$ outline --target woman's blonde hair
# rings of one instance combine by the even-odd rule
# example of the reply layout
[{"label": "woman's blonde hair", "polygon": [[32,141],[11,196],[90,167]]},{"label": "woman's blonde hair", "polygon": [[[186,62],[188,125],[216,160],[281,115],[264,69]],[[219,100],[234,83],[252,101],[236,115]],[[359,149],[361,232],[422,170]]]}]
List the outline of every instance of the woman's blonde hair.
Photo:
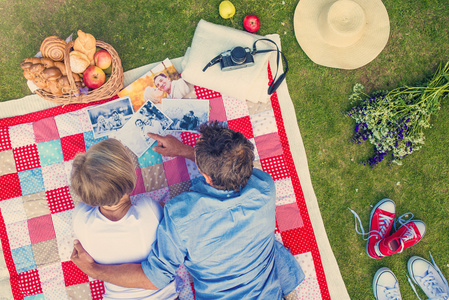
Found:
[{"label": "woman's blonde hair", "polygon": [[76,156],[74,160],[71,175],[71,185],[75,192],[81,199],[85,203],[92,206],[109,206],[116,205],[125,194],[129,194],[134,190],[136,183],[136,173],[132,158],[128,151],[122,143],[115,139],[109,138],[94,145],[85,153],[81,153]]}]

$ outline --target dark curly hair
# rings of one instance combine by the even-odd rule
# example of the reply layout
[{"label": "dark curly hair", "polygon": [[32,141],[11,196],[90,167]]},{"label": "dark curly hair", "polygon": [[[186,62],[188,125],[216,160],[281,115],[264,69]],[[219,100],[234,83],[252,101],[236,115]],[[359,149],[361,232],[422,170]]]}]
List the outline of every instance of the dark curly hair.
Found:
[{"label": "dark curly hair", "polygon": [[196,161],[198,167],[202,172],[211,177],[214,188],[225,190],[233,190],[238,191],[246,185],[252,174],[253,169],[254,153],[254,145],[241,133],[225,127],[222,123],[212,122],[209,124],[202,124],[199,129],[201,136],[197,141],[195,149]]}]

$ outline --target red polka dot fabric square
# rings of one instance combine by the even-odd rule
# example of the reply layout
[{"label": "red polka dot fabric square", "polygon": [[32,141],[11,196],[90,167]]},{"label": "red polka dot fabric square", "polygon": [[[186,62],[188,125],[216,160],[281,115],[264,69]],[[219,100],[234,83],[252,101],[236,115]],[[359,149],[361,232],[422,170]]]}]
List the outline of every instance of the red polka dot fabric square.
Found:
[{"label": "red polka dot fabric square", "polygon": [[29,296],[42,293],[42,288],[38,272],[36,269],[34,269],[19,274],[18,284],[23,296]]},{"label": "red polka dot fabric square", "polygon": [[88,276],[79,269],[73,262],[69,261],[64,261],[66,262],[62,262],[62,268],[64,277],[65,285],[66,286],[71,286],[73,285],[85,283],[89,281]]},{"label": "red polka dot fabric square", "polygon": [[38,152],[37,147],[35,144],[12,149],[13,153],[16,164],[17,171],[20,172],[26,170],[40,167],[39,153]]},{"label": "red polka dot fabric square", "polygon": [[8,150],[11,149],[11,145],[8,128],[6,127],[0,127],[0,151]]},{"label": "red polka dot fabric square", "polygon": [[40,120],[39,120],[33,123],[33,127],[35,135],[36,143],[40,143],[60,138],[59,137],[59,134],[54,117],[49,117],[51,118],[47,118]]},{"label": "red polka dot fabric square", "polygon": [[46,191],[46,195],[49,208],[52,214],[72,209],[74,208],[74,204],[72,199],[70,193],[68,186],[63,187],[52,190]]},{"label": "red polka dot fabric square", "polygon": [[52,220],[51,215],[44,215],[36,218],[28,219],[28,227],[30,238],[32,244],[41,242],[56,238],[55,230],[53,224]]},{"label": "red polka dot fabric square", "polygon": [[279,135],[275,132],[276,133],[272,133],[260,136],[256,136],[254,139],[257,147],[259,156],[261,159],[268,158],[274,156],[278,156],[283,154],[283,151],[282,146],[280,142]]},{"label": "red polka dot fabric square", "polygon": [[103,295],[105,291],[104,284],[103,282],[98,280],[94,280],[89,282],[92,298],[94,300],[99,300],[103,299]]},{"label": "red polka dot fabric square", "polygon": [[197,96],[198,99],[207,99],[216,98],[221,96],[221,94],[212,90],[208,89],[202,87],[194,86],[195,92]]},{"label": "red polka dot fabric square", "polygon": [[21,196],[22,194],[19,177],[17,173],[10,173],[12,174],[8,174],[0,176],[0,201]]},{"label": "red polka dot fabric square", "polygon": [[201,134],[190,132],[182,132],[181,136],[181,140],[184,144],[192,146],[195,146],[196,142],[200,135]]},{"label": "red polka dot fabric square", "polygon": [[272,157],[260,160],[263,171],[264,171],[270,174],[274,180],[277,180],[289,177],[289,171],[285,163],[283,156],[274,156],[276,157]]},{"label": "red polka dot fabric square", "polygon": [[254,137],[252,128],[249,116],[245,116],[247,117],[244,117],[228,121],[228,126],[229,128],[242,133],[246,138],[250,139]]},{"label": "red polka dot fabric square", "polygon": [[78,153],[82,153],[86,152],[85,144],[84,140],[84,136],[81,132],[80,134],[73,135],[61,138],[61,145],[64,158],[65,161],[72,160]]},{"label": "red polka dot fabric square", "polygon": [[304,226],[304,224],[298,207],[296,203],[290,203],[292,204],[287,204],[276,207],[276,219],[279,231],[283,231],[290,230],[296,228],[300,228]]},{"label": "red polka dot fabric square", "polygon": [[163,163],[165,172],[166,179],[169,186],[182,182],[191,180],[190,179],[189,175],[185,161],[185,159],[181,157],[177,157],[169,161],[167,161]]}]

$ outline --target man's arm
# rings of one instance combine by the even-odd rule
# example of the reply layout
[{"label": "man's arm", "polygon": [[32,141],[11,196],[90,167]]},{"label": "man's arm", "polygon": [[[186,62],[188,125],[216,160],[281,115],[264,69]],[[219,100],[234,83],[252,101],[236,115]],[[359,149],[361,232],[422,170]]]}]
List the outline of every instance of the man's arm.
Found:
[{"label": "man's arm", "polygon": [[143,271],[141,264],[130,263],[118,265],[103,265],[96,263],[92,257],[87,253],[78,240],[75,240],[73,252],[70,259],[85,273],[91,277],[117,285],[130,288],[139,288],[156,290],[158,289],[148,278]]},{"label": "man's arm", "polygon": [[154,151],[164,156],[168,156],[172,157],[179,156],[189,159],[195,162],[194,148],[188,145],[183,144],[183,143],[171,135],[163,136],[157,134],[151,133],[147,133],[150,137],[158,141],[157,146],[153,147]]}]

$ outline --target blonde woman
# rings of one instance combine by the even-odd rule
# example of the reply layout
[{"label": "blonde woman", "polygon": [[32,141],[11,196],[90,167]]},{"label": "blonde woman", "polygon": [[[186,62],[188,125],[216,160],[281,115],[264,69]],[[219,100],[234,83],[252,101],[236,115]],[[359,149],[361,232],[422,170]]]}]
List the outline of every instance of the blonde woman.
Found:
[{"label": "blonde woman", "polygon": [[[163,214],[161,206],[149,197],[144,197],[132,204],[129,194],[134,190],[136,183],[136,173],[132,159],[128,151],[118,140],[109,138],[94,145],[85,153],[77,155],[74,160],[71,176],[71,184],[76,194],[80,197],[82,202],[75,207],[73,214],[73,228],[77,238],[89,252],[95,261],[101,264],[139,263],[147,257],[156,238],[156,231]],[[160,290],[150,290],[135,288],[126,288],[105,282],[105,292],[102,299],[176,299],[177,295],[175,284],[176,279]]]}]

